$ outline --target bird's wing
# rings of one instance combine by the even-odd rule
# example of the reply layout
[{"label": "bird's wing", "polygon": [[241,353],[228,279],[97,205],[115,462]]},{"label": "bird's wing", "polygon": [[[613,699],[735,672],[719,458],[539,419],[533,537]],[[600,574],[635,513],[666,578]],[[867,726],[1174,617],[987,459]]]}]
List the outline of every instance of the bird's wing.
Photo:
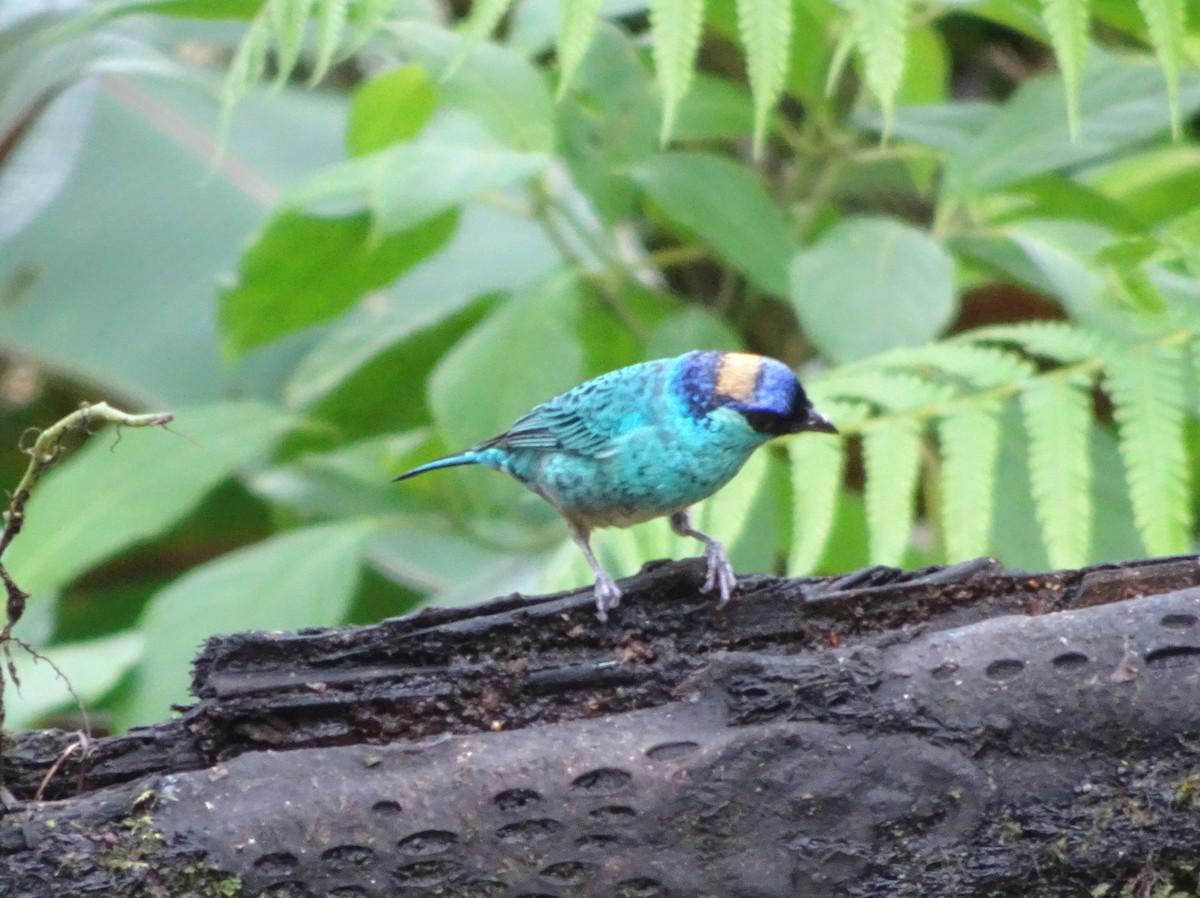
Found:
[{"label": "bird's wing", "polygon": [[530,449],[568,451],[588,455],[601,455],[615,446],[615,441],[630,431],[645,425],[654,413],[654,398],[661,390],[662,376],[652,362],[608,374],[581,385],[535,408],[520,418],[506,431],[476,448],[498,447],[510,449]]}]

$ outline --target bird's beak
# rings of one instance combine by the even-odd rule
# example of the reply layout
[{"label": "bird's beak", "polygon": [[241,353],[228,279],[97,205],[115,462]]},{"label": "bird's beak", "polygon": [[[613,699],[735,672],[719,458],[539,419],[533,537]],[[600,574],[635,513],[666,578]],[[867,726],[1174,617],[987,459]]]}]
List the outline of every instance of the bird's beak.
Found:
[{"label": "bird's beak", "polygon": [[832,422],[815,410],[810,408],[802,427],[801,430],[818,432],[837,435],[839,432]]}]

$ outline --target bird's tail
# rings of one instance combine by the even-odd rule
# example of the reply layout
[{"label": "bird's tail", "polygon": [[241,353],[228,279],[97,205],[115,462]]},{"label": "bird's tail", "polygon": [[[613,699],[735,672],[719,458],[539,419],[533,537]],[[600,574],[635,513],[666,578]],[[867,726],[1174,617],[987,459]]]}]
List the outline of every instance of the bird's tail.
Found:
[{"label": "bird's tail", "polygon": [[480,463],[480,459],[477,453],[473,450],[441,458],[408,471],[393,479],[393,482],[404,480],[433,470]]}]

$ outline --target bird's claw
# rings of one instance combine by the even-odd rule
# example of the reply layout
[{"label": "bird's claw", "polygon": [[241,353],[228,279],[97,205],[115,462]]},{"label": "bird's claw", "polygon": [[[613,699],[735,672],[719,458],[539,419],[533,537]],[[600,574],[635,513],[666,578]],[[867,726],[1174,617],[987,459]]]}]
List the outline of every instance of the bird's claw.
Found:
[{"label": "bird's claw", "polygon": [[723,547],[720,543],[714,541],[707,544],[703,555],[707,564],[707,577],[700,589],[704,592],[718,591],[719,595],[718,607],[724,606],[729,600],[736,586],[736,575],[729,559]]},{"label": "bird's claw", "polygon": [[623,593],[613,578],[607,574],[599,573],[596,577],[593,590],[595,598],[598,618],[601,622],[607,622],[607,612],[618,607]]}]

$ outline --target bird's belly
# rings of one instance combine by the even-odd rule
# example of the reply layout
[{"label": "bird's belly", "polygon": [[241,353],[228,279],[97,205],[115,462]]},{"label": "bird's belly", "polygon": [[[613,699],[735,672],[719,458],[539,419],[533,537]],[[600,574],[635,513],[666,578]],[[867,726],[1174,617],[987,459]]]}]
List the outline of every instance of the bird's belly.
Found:
[{"label": "bird's belly", "polygon": [[718,447],[704,446],[691,450],[649,439],[628,442],[604,458],[570,453],[548,453],[542,459],[532,486],[568,517],[588,527],[629,526],[680,510],[709,496],[733,478],[750,453],[722,451]]}]

